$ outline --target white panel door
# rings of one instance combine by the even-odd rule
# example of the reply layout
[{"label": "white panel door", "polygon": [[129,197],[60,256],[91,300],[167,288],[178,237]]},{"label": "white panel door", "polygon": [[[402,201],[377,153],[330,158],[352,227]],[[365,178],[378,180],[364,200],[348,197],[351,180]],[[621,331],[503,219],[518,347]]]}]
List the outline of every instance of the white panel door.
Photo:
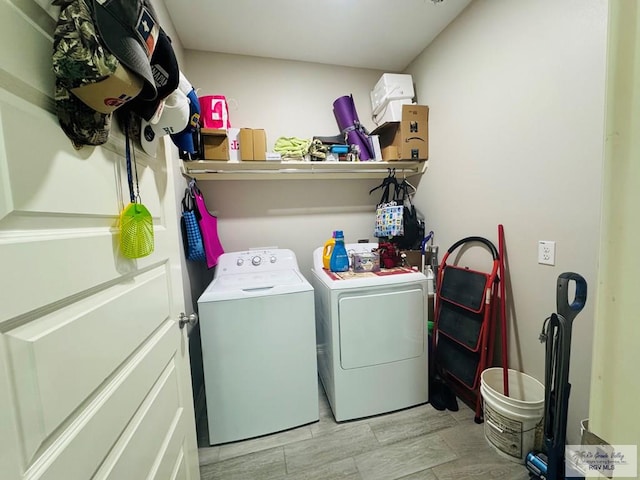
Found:
[{"label": "white panel door", "polygon": [[118,254],[118,214],[128,201],[123,135],[116,127],[107,146],[75,150],[62,131],[53,112],[51,60],[53,20],[34,0],[0,0],[0,477],[4,480],[33,479],[69,480],[100,479],[199,479],[186,331],[178,328],[177,316],[184,308],[180,268],[177,203],[173,189],[176,168],[161,147],[155,160],[137,152],[138,170],[142,200],[152,213],[155,227],[155,252],[140,260],[127,259]]}]

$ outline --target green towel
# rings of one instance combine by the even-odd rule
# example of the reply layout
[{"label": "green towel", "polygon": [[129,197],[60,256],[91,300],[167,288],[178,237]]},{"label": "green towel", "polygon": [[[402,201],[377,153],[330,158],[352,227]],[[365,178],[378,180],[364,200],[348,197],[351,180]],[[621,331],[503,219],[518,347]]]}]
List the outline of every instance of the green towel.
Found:
[{"label": "green towel", "polygon": [[297,157],[302,158],[308,153],[311,142],[309,139],[302,139],[295,137],[279,137],[274,144],[274,151],[280,153],[284,159],[285,158]]}]

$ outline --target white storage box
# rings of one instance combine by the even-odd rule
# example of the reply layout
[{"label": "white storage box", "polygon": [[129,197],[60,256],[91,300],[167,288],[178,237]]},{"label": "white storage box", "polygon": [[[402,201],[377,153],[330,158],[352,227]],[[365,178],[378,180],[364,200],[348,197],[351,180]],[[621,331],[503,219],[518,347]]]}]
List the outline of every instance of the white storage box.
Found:
[{"label": "white storage box", "polygon": [[377,115],[388,102],[395,100],[406,99],[410,102],[414,96],[414,89],[411,75],[405,74],[398,74],[384,73],[370,94],[372,107],[373,115]]},{"label": "white storage box", "polygon": [[402,119],[402,106],[406,104],[414,104],[410,99],[401,99],[399,100],[393,100],[386,103],[383,107],[378,113],[373,115],[373,120],[375,124],[379,126],[387,122],[400,122]]}]

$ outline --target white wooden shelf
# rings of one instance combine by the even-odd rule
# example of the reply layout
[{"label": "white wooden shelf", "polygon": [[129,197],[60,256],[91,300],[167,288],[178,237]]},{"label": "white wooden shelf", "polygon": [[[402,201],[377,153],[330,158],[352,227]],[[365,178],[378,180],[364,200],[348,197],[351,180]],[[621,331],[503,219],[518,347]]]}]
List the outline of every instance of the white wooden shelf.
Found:
[{"label": "white wooden shelf", "polygon": [[390,169],[395,169],[396,176],[403,176],[407,177],[424,174],[428,161],[403,161],[323,162],[299,161],[249,161],[233,162],[204,160],[182,161],[182,170],[184,175],[199,180],[246,180],[289,179],[353,179],[382,178],[388,175]]}]

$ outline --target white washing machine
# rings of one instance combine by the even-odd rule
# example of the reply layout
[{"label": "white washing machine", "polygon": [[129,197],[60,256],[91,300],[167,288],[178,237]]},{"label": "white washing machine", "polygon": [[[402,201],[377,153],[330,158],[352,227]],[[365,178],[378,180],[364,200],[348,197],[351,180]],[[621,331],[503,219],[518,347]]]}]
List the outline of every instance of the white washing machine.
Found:
[{"label": "white washing machine", "polygon": [[295,254],[289,249],[266,249],[223,254],[220,258],[213,280],[198,300],[209,433],[209,443],[213,445],[265,435],[319,420],[313,288],[299,270]]},{"label": "white washing machine", "polygon": [[[388,412],[428,402],[428,334],[427,330],[428,280],[424,274],[406,269],[392,273],[384,270],[378,275],[370,273],[342,279],[322,268],[322,247],[313,252],[314,265],[310,279],[315,291],[316,326],[318,370],[336,421],[344,421]],[[368,252],[378,244],[346,244],[347,251]]]}]

